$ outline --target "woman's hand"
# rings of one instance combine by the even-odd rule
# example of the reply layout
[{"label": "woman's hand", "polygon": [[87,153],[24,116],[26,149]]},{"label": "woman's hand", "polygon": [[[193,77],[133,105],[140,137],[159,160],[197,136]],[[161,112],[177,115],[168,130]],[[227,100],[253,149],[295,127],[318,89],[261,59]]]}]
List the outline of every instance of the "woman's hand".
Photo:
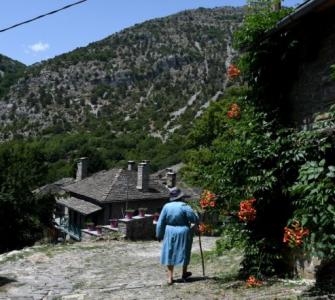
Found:
[{"label": "woman's hand", "polygon": [[190,227],[191,231],[195,234],[198,234],[199,230],[198,225],[193,223],[192,223]]}]

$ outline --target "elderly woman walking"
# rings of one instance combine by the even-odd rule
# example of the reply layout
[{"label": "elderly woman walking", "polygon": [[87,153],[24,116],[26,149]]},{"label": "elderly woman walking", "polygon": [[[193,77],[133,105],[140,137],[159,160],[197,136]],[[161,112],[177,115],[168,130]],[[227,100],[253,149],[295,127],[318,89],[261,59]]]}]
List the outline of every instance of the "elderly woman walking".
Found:
[{"label": "elderly woman walking", "polygon": [[170,203],[167,203],[163,208],[157,223],[156,232],[156,236],[159,241],[163,239],[163,245],[161,251],[161,256],[160,261],[162,265],[166,265],[168,270],[168,283],[170,286],[173,282],[173,274],[174,266],[182,266],[182,279],[186,279],[193,274],[187,271],[187,268],[190,261],[190,257],[193,238],[193,233],[190,227],[191,223],[198,224],[199,219],[190,206],[183,202],[184,196],[180,189],[176,188],[172,188],[170,191]]}]

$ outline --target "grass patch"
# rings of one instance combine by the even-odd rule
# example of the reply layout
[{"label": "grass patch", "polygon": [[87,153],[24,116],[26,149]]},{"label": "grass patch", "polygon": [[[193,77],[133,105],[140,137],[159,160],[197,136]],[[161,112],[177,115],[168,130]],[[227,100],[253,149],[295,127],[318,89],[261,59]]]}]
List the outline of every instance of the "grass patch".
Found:
[{"label": "grass patch", "polygon": [[[206,262],[210,263],[214,261],[218,257],[214,249],[209,251],[204,251],[203,254],[205,263]],[[200,253],[192,253],[191,256],[191,265],[193,265],[201,263],[202,260],[201,255]]]},{"label": "grass patch", "polygon": [[12,253],[10,253],[5,256],[3,254],[3,256],[0,261],[0,265],[3,264],[10,262],[14,262],[18,260],[23,259],[33,254],[33,252],[23,250],[16,253],[10,254]]},{"label": "grass patch", "polygon": [[105,248],[106,246],[105,244],[101,245],[103,244],[98,244],[94,245],[84,245],[80,247],[80,250],[87,251],[95,250],[98,249]]},{"label": "grass patch", "polygon": [[[211,270],[212,275],[214,272],[214,279],[216,284],[221,288],[218,289],[235,288],[240,288],[243,283],[238,277],[240,268],[240,263],[243,257],[241,249],[231,249],[233,250],[223,252],[219,255],[215,250],[207,251],[203,252],[206,270]],[[198,252],[191,255],[191,265],[201,265],[201,256]]]},{"label": "grass patch", "polygon": [[[241,250],[236,248],[229,251],[225,251],[220,254],[219,254],[215,251],[217,250],[203,251],[204,260],[209,263],[213,262],[217,262],[220,261],[220,263],[227,264],[239,264],[241,260],[243,255]],[[191,264],[197,264],[202,261],[201,260],[201,254],[199,253],[192,253],[191,258]]]},{"label": "grass patch", "polygon": [[73,290],[79,290],[85,287],[85,282],[81,281],[76,283],[73,285]]},{"label": "grass patch", "polygon": [[54,256],[55,254],[61,252],[66,251],[69,249],[66,247],[60,247],[56,245],[50,244],[44,244],[46,245],[36,246],[32,247],[23,249],[18,251],[14,251],[7,253],[1,255],[0,260],[0,265],[3,264],[10,262],[14,262],[19,260],[24,259],[35,254],[43,254],[48,257],[50,258]]}]

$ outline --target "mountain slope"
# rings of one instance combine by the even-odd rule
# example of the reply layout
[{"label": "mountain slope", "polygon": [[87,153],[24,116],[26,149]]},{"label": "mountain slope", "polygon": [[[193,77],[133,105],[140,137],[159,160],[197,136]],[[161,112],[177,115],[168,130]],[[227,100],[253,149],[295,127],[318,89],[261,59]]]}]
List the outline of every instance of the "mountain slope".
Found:
[{"label": "mountain slope", "polygon": [[11,138],[17,132],[26,136],[73,130],[81,126],[91,129],[93,119],[103,122],[113,132],[143,131],[164,140],[174,131],[185,132],[195,117],[222,93],[227,85],[226,68],[236,55],[231,47],[232,33],[240,23],[243,16],[243,9],[226,7],[224,8],[191,10],[167,17],[153,20],[131,27],[100,41],[28,68],[23,76],[0,101],[0,122],[2,139]]},{"label": "mountain slope", "polygon": [[26,67],[25,65],[17,61],[11,59],[3,55],[0,55],[0,97],[7,93],[10,86],[15,83],[16,79],[21,76]]}]

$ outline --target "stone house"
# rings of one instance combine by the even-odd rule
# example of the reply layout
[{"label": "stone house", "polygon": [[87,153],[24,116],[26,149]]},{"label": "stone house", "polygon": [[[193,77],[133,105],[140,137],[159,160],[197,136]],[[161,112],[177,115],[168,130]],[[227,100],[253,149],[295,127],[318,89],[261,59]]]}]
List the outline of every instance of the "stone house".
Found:
[{"label": "stone house", "polygon": [[[330,108],[335,105],[335,81],[332,77],[332,70],[331,66],[335,65],[335,0],[307,0],[295,9],[292,13],[280,20],[272,30],[267,33],[263,42],[272,43],[280,41],[280,45],[274,53],[268,63],[268,78],[271,83],[268,88],[268,95],[274,99],[275,104],[284,115],[284,124],[306,130],[315,128],[314,123],[321,120],[327,120],[331,134],[334,134],[334,120],[330,120],[328,112]],[[326,258],[323,262],[312,256],[309,260],[299,259],[297,266],[298,274],[303,278],[315,278],[326,286],[330,281],[335,282],[335,262]]]},{"label": "stone house", "polygon": [[58,214],[55,219],[57,222],[57,227],[62,231],[77,239],[81,239],[81,229],[85,227],[85,223],[89,221],[97,225],[106,225],[110,223],[110,219],[117,219],[124,218],[126,209],[132,209],[136,211],[140,208],[147,208],[147,213],[152,214],[161,210],[163,206],[169,199],[169,191],[168,187],[172,187],[175,183],[176,174],[171,172],[168,176],[169,179],[166,186],[149,174],[149,165],[147,161],[138,164],[137,169],[133,161],[129,161],[127,170],[114,168],[106,171],[101,171],[87,177],[87,168],[88,160],[82,157],[78,163],[76,179],[67,184],[60,187],[64,194],[56,198],[57,206],[63,209],[58,209]]},{"label": "stone house", "polygon": [[316,113],[326,113],[335,102],[335,81],[331,77],[331,65],[335,65],[335,0],[309,0],[300,5],[290,14],[281,20],[277,24],[266,36],[262,43],[276,44],[265,63],[267,67],[265,78],[269,78],[269,83],[266,101],[273,101],[276,107],[280,108],[284,122],[290,126],[309,128],[314,121]]}]

